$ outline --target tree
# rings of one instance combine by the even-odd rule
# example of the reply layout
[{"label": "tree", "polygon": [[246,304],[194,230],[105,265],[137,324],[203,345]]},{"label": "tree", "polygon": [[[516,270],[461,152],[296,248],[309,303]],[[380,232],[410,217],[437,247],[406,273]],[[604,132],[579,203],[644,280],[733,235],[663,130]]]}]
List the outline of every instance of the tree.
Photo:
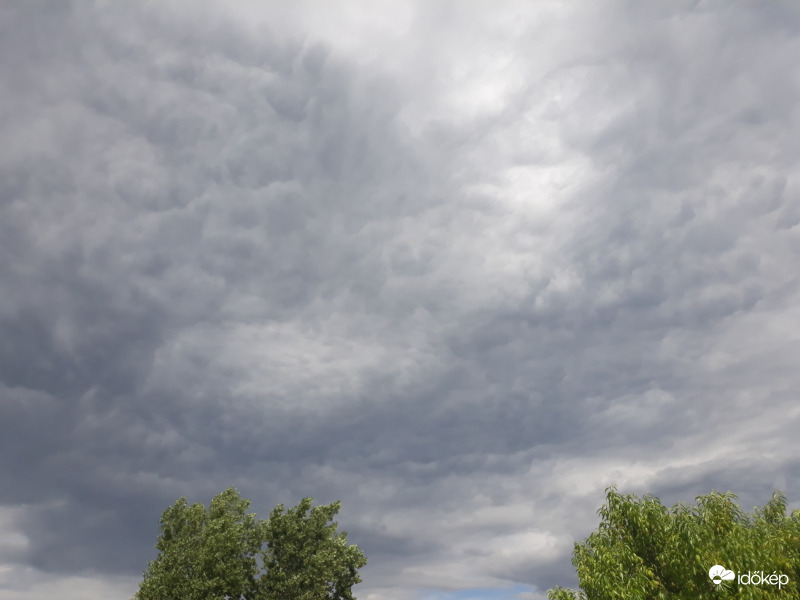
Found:
[{"label": "tree", "polygon": [[346,533],[337,533],[337,523],[327,523],[339,511],[340,503],[315,507],[306,518],[313,499],[307,498],[283,515],[283,504],[275,508],[267,521],[259,520],[252,514],[245,514],[251,502],[241,498],[236,489],[230,488],[212,499],[208,510],[200,503],[189,506],[184,497],[163,512],[160,522],[161,533],[156,544],[159,554],[155,560],[149,562],[135,600],[280,600],[290,598],[300,600],[354,600],[350,588],[361,581],[357,570],[366,564],[366,559],[357,547],[346,545]]},{"label": "tree", "polygon": [[[572,563],[577,570],[580,591],[556,587],[547,592],[549,600],[717,600],[729,597],[753,599],[770,598],[800,599],[800,510],[786,516],[786,496],[778,490],[763,509],[755,509],[752,516],[745,515],[734,502],[736,496],[729,492],[722,494],[716,492],[696,498],[697,505],[691,509],[681,502],[669,510],[656,498],[647,495],[642,500],[632,495],[621,495],[613,485],[606,490],[607,502],[599,511],[601,525],[585,542],[575,544]],[[775,573],[784,583],[780,586],[769,582],[749,583],[742,575],[756,572],[768,577]],[[716,584],[710,579],[709,568],[720,565],[733,572],[730,579]]]},{"label": "tree", "polygon": [[307,515],[313,499],[307,497],[295,508],[283,513],[283,504],[276,507],[271,514],[267,525],[265,538],[268,545],[263,554],[263,561],[267,571],[260,581],[265,600],[354,600],[350,588],[362,580],[356,570],[366,564],[366,558],[356,546],[346,546],[346,532],[337,533],[337,523],[327,524],[340,510],[340,502],[325,506],[317,506]]},{"label": "tree", "polygon": [[198,503],[188,506],[185,498],[179,499],[174,505],[163,512],[160,522],[161,534],[156,544],[159,554],[155,560],[150,562],[136,597],[140,600],[162,600],[171,599],[192,600],[253,597],[255,592],[256,556],[262,545],[260,526],[253,514],[245,514],[251,502],[241,498],[235,489],[230,488],[212,499],[209,509]]}]

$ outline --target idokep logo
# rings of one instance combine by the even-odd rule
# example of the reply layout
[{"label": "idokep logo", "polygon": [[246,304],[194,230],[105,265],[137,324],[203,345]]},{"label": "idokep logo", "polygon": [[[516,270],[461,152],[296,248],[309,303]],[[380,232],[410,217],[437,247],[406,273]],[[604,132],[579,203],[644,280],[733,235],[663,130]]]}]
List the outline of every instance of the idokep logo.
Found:
[{"label": "idokep logo", "polygon": [[743,585],[761,585],[766,584],[773,585],[777,585],[779,589],[789,581],[788,575],[774,573],[765,575],[762,571],[740,573],[737,580],[735,572],[720,565],[713,565],[709,571],[709,577],[715,585],[720,585],[724,581],[730,581],[736,579],[738,584]]}]

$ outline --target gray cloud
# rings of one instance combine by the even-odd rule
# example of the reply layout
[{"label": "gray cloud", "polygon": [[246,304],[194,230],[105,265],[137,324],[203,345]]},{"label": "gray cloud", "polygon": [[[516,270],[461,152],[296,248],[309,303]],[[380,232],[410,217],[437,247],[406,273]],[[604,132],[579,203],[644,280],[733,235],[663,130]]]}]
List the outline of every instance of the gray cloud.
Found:
[{"label": "gray cloud", "polygon": [[492,12],[479,4],[428,3],[327,13],[317,5],[224,7],[210,2],[198,5],[13,4],[0,9],[0,50],[16,59],[0,65],[0,127],[7,142],[0,151],[0,478],[0,598],[41,598],[59,588],[76,597],[130,597],[155,543],[159,512],[181,495],[202,502],[234,484],[262,516],[278,503],[343,500],[340,523],[370,559],[357,595],[372,600],[423,597],[428,592],[511,587],[507,597],[541,598],[548,586],[576,584],[569,558],[573,543],[593,530],[606,485],[688,502],[714,488],[737,491],[744,509],[763,504],[777,486],[796,504],[794,440],[798,310],[796,126],[798,11],[789,3],[757,8],[727,3],[609,4],[600,10],[514,3]]}]

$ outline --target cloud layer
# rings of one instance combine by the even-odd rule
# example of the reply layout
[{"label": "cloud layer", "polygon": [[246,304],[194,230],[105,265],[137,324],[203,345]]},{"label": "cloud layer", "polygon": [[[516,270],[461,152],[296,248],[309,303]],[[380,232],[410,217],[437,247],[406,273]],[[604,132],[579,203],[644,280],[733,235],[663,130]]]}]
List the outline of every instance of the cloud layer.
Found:
[{"label": "cloud layer", "polygon": [[591,533],[608,484],[673,503],[716,490],[733,490],[747,511],[779,488],[798,506],[796,363],[800,345],[798,157],[800,13],[790,2],[757,7],[729,2],[645,3],[610,2],[594,8],[547,3],[389,3],[367,6],[355,1],[336,13],[310,1],[289,5],[25,3],[0,8],[0,51],[16,58],[0,65],[0,332],[0,600],[52,597],[129,598],[154,551],[159,513],[181,495],[200,502],[234,484],[262,516],[278,503],[342,500],[341,526],[370,559],[356,592],[363,599],[541,598],[552,585],[577,585],[569,560],[573,542]]}]

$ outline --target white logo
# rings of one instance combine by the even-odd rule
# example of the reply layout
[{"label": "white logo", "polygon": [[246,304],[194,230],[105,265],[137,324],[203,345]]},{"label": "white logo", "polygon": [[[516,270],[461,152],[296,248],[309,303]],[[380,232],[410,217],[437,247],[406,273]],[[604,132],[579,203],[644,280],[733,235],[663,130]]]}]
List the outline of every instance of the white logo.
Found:
[{"label": "white logo", "polygon": [[731,570],[726,570],[723,566],[719,565],[715,565],[710,568],[709,572],[709,576],[714,584],[718,585],[722,583],[722,581],[729,581],[735,579],[735,573]]},{"label": "white logo", "polygon": [[731,581],[735,579],[739,585],[762,585],[766,584],[775,585],[780,589],[789,582],[789,577],[784,574],[778,574],[774,572],[771,574],[760,571],[753,571],[741,572],[737,578],[735,573],[731,570],[729,570],[720,565],[715,565],[710,568],[708,573],[710,578],[715,585],[719,585],[726,581]]}]

